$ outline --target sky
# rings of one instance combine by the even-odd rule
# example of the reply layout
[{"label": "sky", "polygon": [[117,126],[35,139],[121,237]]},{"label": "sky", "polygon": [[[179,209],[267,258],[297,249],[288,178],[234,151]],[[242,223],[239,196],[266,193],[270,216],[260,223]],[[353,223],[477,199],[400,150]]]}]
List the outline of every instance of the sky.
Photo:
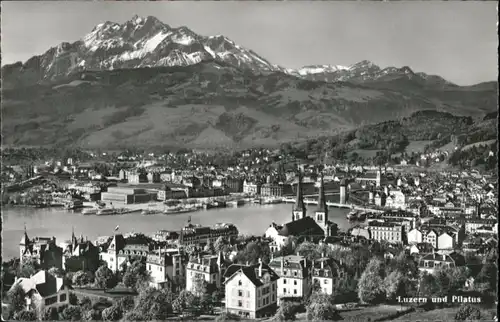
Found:
[{"label": "sky", "polygon": [[318,64],[350,65],[367,59],[383,68],[409,66],[415,71],[439,75],[459,85],[468,85],[497,79],[497,57],[498,47],[496,2],[483,1],[457,2],[426,1],[402,2],[347,2],[325,1],[317,2],[217,1],[121,2],[107,1],[77,2],[59,1],[2,1],[1,33],[2,65],[19,61],[25,61],[35,55],[39,55],[62,42],[74,42],[90,32],[96,24],[106,21],[122,23],[130,19],[136,14],[140,16],[154,16],[173,27],[186,26],[198,34],[206,36],[222,34],[244,47],[249,48],[272,63],[289,68]]}]

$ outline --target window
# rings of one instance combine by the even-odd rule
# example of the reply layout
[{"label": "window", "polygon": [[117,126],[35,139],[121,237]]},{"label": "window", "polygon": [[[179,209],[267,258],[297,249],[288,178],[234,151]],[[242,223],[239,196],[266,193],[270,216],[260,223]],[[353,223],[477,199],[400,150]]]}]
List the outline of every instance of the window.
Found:
[{"label": "window", "polygon": [[297,272],[295,270],[294,272],[294,276],[297,276]]},{"label": "window", "polygon": [[295,288],[294,290],[294,294],[297,294],[297,290]]},{"label": "window", "polygon": [[324,284],[328,284],[328,280],[326,278],[324,281]]},{"label": "window", "polygon": [[297,281],[295,279],[294,281],[294,285],[297,285]]},{"label": "window", "polygon": [[151,270],[151,265],[149,265],[149,270]]},{"label": "window", "polygon": [[283,293],[286,294],[286,288],[283,288]]},{"label": "window", "polygon": [[287,284],[286,281],[287,283],[286,279],[283,279],[283,284]]},{"label": "window", "polygon": [[45,301],[45,305],[49,305],[53,304],[57,302],[57,296],[53,296],[53,297],[46,298]]},{"label": "window", "polygon": [[59,300],[61,302],[67,301],[66,300],[67,297],[66,294],[61,294]]},{"label": "window", "polygon": [[238,290],[238,296],[242,297],[243,295],[243,291],[242,290]]},{"label": "window", "polygon": [[242,286],[242,282],[240,279],[238,282],[238,286]]},{"label": "window", "polygon": [[160,271],[162,271],[162,267],[160,267]]},{"label": "window", "polygon": [[243,303],[240,299],[238,302],[238,307],[243,307]]}]

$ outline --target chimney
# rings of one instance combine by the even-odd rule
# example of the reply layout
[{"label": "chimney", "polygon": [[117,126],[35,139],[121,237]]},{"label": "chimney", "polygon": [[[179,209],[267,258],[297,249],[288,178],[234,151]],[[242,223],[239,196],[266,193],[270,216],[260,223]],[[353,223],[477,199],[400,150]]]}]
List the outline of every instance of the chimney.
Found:
[{"label": "chimney", "polygon": [[283,274],[284,266],[284,256],[282,256],[281,259],[281,271]]},{"label": "chimney", "polygon": [[259,270],[258,275],[259,273],[259,278],[262,277],[262,268],[263,264],[261,258],[259,258]]},{"label": "chimney", "polygon": [[324,269],[324,259],[321,259],[321,269]]},{"label": "chimney", "polygon": [[300,256],[300,252],[298,250],[297,252],[297,256]]},{"label": "chimney", "polygon": [[325,258],[325,253],[323,251],[321,254],[322,259],[323,258]]}]

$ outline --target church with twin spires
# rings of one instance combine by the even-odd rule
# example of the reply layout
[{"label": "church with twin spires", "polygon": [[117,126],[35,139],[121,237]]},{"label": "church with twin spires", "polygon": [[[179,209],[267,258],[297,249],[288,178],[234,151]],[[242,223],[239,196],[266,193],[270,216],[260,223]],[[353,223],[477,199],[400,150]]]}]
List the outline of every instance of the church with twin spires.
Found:
[{"label": "church with twin spires", "polygon": [[299,171],[299,178],[297,186],[297,191],[296,200],[292,210],[292,220],[282,225],[278,225],[273,222],[266,231],[265,236],[274,240],[270,246],[272,251],[279,250],[286,242],[290,237],[294,237],[302,239],[315,241],[332,235],[336,233],[337,227],[335,223],[331,222],[328,218],[328,208],[326,204],[326,198],[325,194],[323,176],[321,176],[317,207],[314,212],[313,217],[307,215],[307,210],[303,199],[302,184],[302,175]]}]

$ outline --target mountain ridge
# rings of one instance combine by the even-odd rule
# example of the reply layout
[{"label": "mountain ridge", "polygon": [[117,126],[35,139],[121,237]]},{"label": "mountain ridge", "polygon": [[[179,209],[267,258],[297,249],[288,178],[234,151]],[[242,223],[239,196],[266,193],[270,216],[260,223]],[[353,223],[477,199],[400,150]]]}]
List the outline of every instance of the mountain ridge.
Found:
[{"label": "mountain ridge", "polygon": [[122,24],[105,22],[98,25],[76,42],[60,44],[26,61],[2,67],[3,115],[7,121],[2,129],[3,143],[14,145],[55,145],[75,144],[84,146],[137,145],[157,145],[166,141],[185,146],[216,148],[222,146],[272,146],[290,141],[325,135],[367,124],[405,117],[419,110],[433,110],[480,118],[496,109],[496,83],[483,83],[467,87],[455,85],[439,77],[415,72],[408,67],[381,68],[367,60],[348,66],[318,65],[305,66],[302,73],[273,64],[251,50],[238,45],[224,36],[200,36],[184,26],[173,28],[150,16],[145,18],[136,16]]}]

